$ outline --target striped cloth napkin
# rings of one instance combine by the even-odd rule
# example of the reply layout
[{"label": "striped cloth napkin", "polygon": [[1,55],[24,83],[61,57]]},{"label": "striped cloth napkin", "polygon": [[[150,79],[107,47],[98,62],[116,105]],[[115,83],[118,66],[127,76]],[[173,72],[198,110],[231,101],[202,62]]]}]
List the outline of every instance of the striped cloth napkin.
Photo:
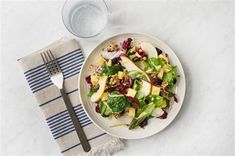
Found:
[{"label": "striped cloth napkin", "polygon": [[[66,156],[89,155],[109,155],[122,149],[124,146],[123,142],[119,139],[106,134],[95,126],[90,120],[85,113],[80,103],[78,96],[78,75],[82,65],[84,58],[83,54],[78,43],[75,39],[63,38],[36,52],[22,58],[18,60],[21,65],[23,69],[24,74],[32,92],[38,101],[38,105],[43,112],[44,116],[52,134],[60,149],[62,154]],[[65,89],[70,99],[79,120],[82,126],[91,146],[91,151],[87,153],[84,152],[80,143],[69,115],[60,93],[56,86],[53,85],[51,81],[41,58],[40,53],[44,51],[49,49],[55,54],[64,76],[64,83]]]}]

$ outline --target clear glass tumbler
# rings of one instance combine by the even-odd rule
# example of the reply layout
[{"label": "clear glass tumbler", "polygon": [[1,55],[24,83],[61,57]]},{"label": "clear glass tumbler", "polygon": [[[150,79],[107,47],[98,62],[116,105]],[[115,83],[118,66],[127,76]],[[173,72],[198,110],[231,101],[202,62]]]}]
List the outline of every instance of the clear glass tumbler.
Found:
[{"label": "clear glass tumbler", "polygon": [[62,11],[62,16],[63,22],[67,29],[73,34],[78,37],[85,38],[87,38],[95,36],[102,32],[106,25],[108,20],[108,10],[107,5],[104,0],[67,0],[64,5]]}]

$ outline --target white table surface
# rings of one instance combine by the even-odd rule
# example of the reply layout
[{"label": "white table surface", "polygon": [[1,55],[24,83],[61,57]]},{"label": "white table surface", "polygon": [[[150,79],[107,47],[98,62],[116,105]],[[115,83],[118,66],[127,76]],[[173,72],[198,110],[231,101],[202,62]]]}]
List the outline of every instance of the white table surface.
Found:
[{"label": "white table surface", "polygon": [[[109,25],[103,34],[93,39],[78,39],[85,50],[86,54],[98,43],[107,37],[116,33],[136,31],[143,32],[156,36],[166,42],[173,49],[181,60],[186,73],[187,83],[187,91],[185,100],[181,111],[172,124],[166,129],[158,134],[148,138],[139,140],[130,140],[126,142],[126,148],[115,156],[130,155],[224,155],[234,155],[235,140],[234,133],[235,129],[234,82],[235,71],[233,61],[235,61],[234,57],[235,25],[234,3],[231,1],[215,2],[189,1],[134,1],[127,0],[123,1],[112,1],[111,6],[112,11]],[[18,2],[14,1],[10,2],[2,2],[1,14],[2,30],[1,35],[2,39],[1,54],[1,122],[1,154],[5,156],[12,155],[61,155],[45,123],[40,110],[36,105],[36,101],[29,90],[22,72],[19,65],[16,60],[20,57],[35,51],[65,35],[71,35],[64,26],[61,19],[61,7],[65,1],[24,1]]]}]

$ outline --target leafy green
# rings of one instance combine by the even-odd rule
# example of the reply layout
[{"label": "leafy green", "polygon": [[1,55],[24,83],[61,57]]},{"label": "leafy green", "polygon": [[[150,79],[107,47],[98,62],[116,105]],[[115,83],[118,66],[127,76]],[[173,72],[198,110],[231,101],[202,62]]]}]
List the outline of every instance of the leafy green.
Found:
[{"label": "leafy green", "polygon": [[154,67],[151,66],[148,62],[149,61],[144,61],[143,65],[144,63],[144,71],[149,74],[154,72]]},{"label": "leafy green", "polygon": [[137,91],[140,89],[141,85],[139,81],[138,80],[134,80],[134,82],[132,88]]},{"label": "leafy green", "polygon": [[146,105],[145,98],[144,94],[142,92],[138,91],[137,92],[135,96],[138,100],[140,107],[142,107]]},{"label": "leafy green", "polygon": [[141,122],[143,122],[146,118],[150,117],[155,107],[155,104],[153,103],[151,103],[147,105],[146,106],[145,108],[136,119],[135,117],[130,124],[129,129],[133,129],[139,126]]},{"label": "leafy green", "polygon": [[141,99],[145,97],[143,93],[141,91],[137,91],[136,95],[134,96],[138,99]]},{"label": "leafy green", "polygon": [[112,92],[108,94],[108,98],[107,102],[109,106],[112,110],[113,112],[118,113],[122,112],[126,107],[127,105],[128,107],[129,103],[126,97],[118,92],[119,91],[115,91],[113,92]]},{"label": "leafy green", "polygon": [[164,98],[162,96],[156,95],[150,95],[149,97],[148,95],[148,100],[156,105],[154,106],[156,107],[162,107],[164,103]]},{"label": "leafy green", "polygon": [[169,72],[170,71],[175,68],[173,67],[175,66],[173,66],[169,64],[165,64],[163,67],[164,70]]},{"label": "leafy green", "polygon": [[99,104],[100,112],[102,116],[106,117],[112,114],[112,111],[106,103],[102,101],[100,101]]},{"label": "leafy green", "polygon": [[152,73],[159,70],[162,66],[163,65],[161,61],[160,60],[160,59],[152,57],[152,58],[147,59],[144,63],[144,69],[146,73]]},{"label": "leafy green", "polygon": [[176,70],[176,66],[172,66],[172,68],[169,72],[164,74],[163,77],[163,82],[164,80],[168,82],[168,85],[167,87],[170,91],[174,86],[174,79],[178,78],[177,77]]},{"label": "leafy green", "polygon": [[118,71],[122,71],[122,66],[121,65],[117,65],[109,66],[106,64],[104,64],[103,67],[102,73],[104,73],[108,75],[112,75],[116,73],[118,73]]},{"label": "leafy green", "polygon": [[156,72],[157,71],[161,68],[161,61],[160,63],[159,59],[153,57],[151,58],[150,58],[147,60],[151,66],[155,68]]},{"label": "leafy green", "polygon": [[91,87],[88,94],[88,97],[91,97],[96,91],[97,93],[98,88],[97,90],[97,87]]},{"label": "leafy green", "polygon": [[141,108],[137,109],[136,114],[137,118],[148,106],[149,105],[145,105]]},{"label": "leafy green", "polygon": [[169,89],[165,90],[161,92],[161,96],[163,97],[167,100],[171,100],[171,99],[175,94],[173,92],[169,91]]},{"label": "leafy green", "polygon": [[128,76],[129,76],[133,79],[138,78],[148,81],[145,75],[142,73],[138,71],[133,70],[133,71],[128,72]]}]

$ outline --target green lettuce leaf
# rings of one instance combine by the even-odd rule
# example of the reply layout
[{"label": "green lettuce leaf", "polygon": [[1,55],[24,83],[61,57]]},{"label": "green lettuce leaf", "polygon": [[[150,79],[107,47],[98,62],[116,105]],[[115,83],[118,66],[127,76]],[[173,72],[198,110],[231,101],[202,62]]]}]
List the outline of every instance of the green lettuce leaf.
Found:
[{"label": "green lettuce leaf", "polygon": [[99,102],[99,107],[101,115],[105,117],[106,117],[112,114],[112,111],[106,103],[102,101]]},{"label": "green lettuce leaf", "polygon": [[122,66],[120,65],[109,66],[106,64],[104,64],[103,67],[102,73],[109,75],[112,75],[118,73],[118,71],[122,71]]},{"label": "green lettuce leaf", "polygon": [[150,74],[151,73],[159,71],[163,65],[162,61],[160,59],[152,57],[152,58],[147,59],[144,63],[144,70],[145,72]]},{"label": "green lettuce leaf", "polygon": [[118,92],[119,91],[116,91],[112,92],[108,94],[108,98],[107,102],[109,106],[113,112],[118,113],[122,112],[129,104],[129,103],[126,97]]},{"label": "green lettuce leaf", "polygon": [[97,90],[97,87],[91,87],[88,94],[88,97],[91,97],[96,91],[97,93],[98,88]]},{"label": "green lettuce leaf", "polygon": [[164,80],[168,82],[168,84],[167,88],[170,90],[172,90],[174,86],[174,82],[177,77],[176,68],[176,66],[172,66],[171,68],[172,68],[169,72],[164,74],[163,77],[163,82]]},{"label": "green lettuce leaf", "polygon": [[129,76],[133,79],[138,78],[142,79],[146,81],[148,81],[145,75],[142,73],[138,71],[133,71],[135,70],[128,72],[128,76]]},{"label": "green lettuce leaf", "polygon": [[150,117],[155,107],[155,104],[153,103],[148,103],[150,104],[146,105],[145,109],[143,109],[141,113],[140,112],[139,116],[133,119],[130,124],[129,129],[133,129],[139,126],[141,122],[143,122],[146,118]]},{"label": "green lettuce leaf", "polygon": [[150,95],[149,97],[148,95],[148,100],[156,105],[154,106],[156,107],[162,107],[164,104],[164,98],[162,96],[156,95]]}]

